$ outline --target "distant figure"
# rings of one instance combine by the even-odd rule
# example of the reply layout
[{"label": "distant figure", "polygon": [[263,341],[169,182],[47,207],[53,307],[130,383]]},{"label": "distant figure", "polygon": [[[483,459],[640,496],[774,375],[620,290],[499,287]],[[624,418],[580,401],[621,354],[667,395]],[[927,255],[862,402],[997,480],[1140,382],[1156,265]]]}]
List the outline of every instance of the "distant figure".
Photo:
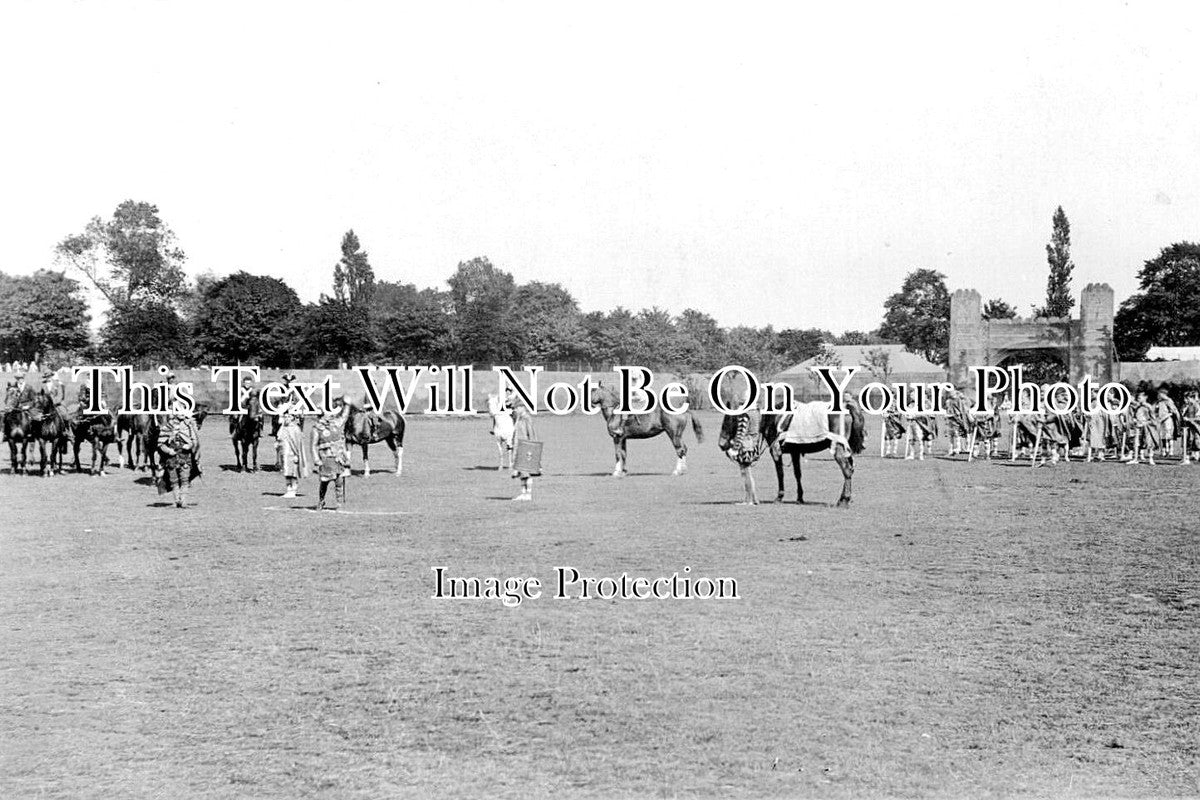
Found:
[{"label": "distant figure", "polygon": [[277,435],[277,445],[279,457],[279,467],[285,478],[285,487],[284,498],[297,498],[299,479],[308,473],[306,449],[303,445],[303,404],[295,396],[291,385],[296,379],[296,375],[283,375],[282,381],[288,390],[287,398],[279,413],[280,426]]},{"label": "distant figure", "polygon": [[[522,403],[517,403],[514,412],[514,432],[513,439],[515,448],[521,441],[537,441],[531,411]],[[512,475],[521,480],[521,492],[512,500],[517,501],[532,501],[532,482],[533,478],[540,475],[541,471],[524,471],[520,469],[514,469]]]}]

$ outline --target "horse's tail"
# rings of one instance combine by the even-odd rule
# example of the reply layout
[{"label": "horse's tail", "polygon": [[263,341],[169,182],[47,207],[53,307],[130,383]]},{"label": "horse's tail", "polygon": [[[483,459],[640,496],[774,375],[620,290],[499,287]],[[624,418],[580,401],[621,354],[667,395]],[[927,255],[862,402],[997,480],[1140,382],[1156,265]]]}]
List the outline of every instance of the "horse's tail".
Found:
[{"label": "horse's tail", "polygon": [[704,439],[704,434],[702,426],[697,416],[694,413],[690,415],[691,419],[692,428],[698,443],[703,443]]},{"label": "horse's tail", "polygon": [[853,454],[859,454],[865,449],[866,433],[866,423],[864,413],[856,403],[847,403],[847,408],[851,417],[851,424],[848,439],[850,449]]}]

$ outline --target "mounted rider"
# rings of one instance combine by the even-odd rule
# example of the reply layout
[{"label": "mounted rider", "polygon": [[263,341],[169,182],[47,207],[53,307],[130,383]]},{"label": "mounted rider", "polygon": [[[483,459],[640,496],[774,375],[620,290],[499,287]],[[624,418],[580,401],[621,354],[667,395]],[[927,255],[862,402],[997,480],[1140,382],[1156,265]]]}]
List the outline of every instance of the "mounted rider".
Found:
[{"label": "mounted rider", "polygon": [[25,411],[31,411],[37,399],[35,391],[26,382],[26,374],[19,371],[15,375],[15,382],[7,388],[4,405],[6,410],[19,409]]},{"label": "mounted rider", "polygon": [[66,409],[66,387],[58,378],[57,372],[47,370],[42,376],[42,385],[41,394],[52,405],[53,411],[59,422],[59,429],[65,431],[67,440],[73,440],[74,436],[72,422],[75,415]]}]

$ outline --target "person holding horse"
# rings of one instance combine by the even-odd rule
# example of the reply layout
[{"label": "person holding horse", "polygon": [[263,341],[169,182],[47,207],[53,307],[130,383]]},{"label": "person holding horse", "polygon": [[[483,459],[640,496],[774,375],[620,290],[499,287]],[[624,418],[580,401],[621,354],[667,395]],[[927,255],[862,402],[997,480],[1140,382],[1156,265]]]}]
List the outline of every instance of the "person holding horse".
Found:
[{"label": "person holding horse", "polygon": [[186,507],[187,493],[194,479],[200,477],[199,459],[199,433],[195,423],[188,411],[185,403],[177,400],[159,433],[158,448],[163,468],[159,493],[173,492],[176,506],[181,509]]},{"label": "person holding horse", "polygon": [[304,405],[295,394],[296,389],[292,385],[296,379],[295,375],[282,375],[282,381],[288,393],[282,406],[279,411],[279,427],[276,446],[278,450],[280,469],[285,478],[285,487],[284,498],[297,498],[299,480],[308,472],[306,449],[303,445],[303,415]]},{"label": "person holding horse", "polygon": [[[347,448],[345,431],[349,408],[342,397],[334,401],[334,408],[320,417],[316,426],[313,451],[313,463],[317,465],[317,470],[320,482],[319,489],[318,510],[336,510],[346,504],[346,479],[350,472],[350,456]],[[331,507],[325,502],[330,482],[334,484],[337,505]]]}]

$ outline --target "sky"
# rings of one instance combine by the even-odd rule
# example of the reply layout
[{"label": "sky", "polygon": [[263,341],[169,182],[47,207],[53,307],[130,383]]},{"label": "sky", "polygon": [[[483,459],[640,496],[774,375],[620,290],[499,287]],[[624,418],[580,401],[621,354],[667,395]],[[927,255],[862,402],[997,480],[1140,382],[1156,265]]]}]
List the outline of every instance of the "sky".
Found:
[{"label": "sky", "polygon": [[186,252],[189,275],[246,271],[283,278],[308,302],[329,291],[342,233],[355,229],[379,279],[443,288],[458,263],[482,255],[517,278],[564,284],[585,311],[658,306],[674,313],[696,307],[725,324],[869,331],[881,322],[884,301],[914,268],[944,272],[950,289],[975,288],[1027,312],[1044,298],[1052,214],[1063,205],[1071,224],[1075,295],[1090,281],[1112,284],[1119,302],[1135,290],[1139,266],[1173,241],[1200,240],[1200,3],[859,3],[855,4],[555,3],[139,3],[106,1],[6,3],[0,28],[0,165],[0,271],[22,274],[54,265],[54,244],[129,199],[154,203]]}]

